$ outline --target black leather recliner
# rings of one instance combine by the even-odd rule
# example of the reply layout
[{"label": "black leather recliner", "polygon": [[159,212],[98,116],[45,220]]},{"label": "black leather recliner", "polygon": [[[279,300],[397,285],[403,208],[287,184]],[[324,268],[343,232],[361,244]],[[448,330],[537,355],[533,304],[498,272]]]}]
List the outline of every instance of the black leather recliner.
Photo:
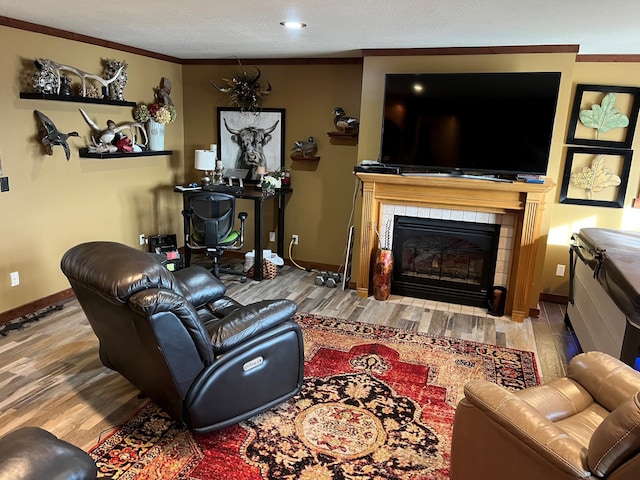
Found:
[{"label": "black leather recliner", "polygon": [[97,478],[97,468],[95,463],[89,455],[79,448],[58,438],[51,433],[38,427],[27,426],[14,430],[0,438],[0,480],[93,480]]},{"label": "black leather recliner", "polygon": [[66,252],[61,261],[61,267],[100,342],[99,355],[104,365],[120,373],[177,421],[198,432],[206,432],[232,425],[281,403],[299,392],[303,378],[303,339],[300,327],[292,319],[297,307],[291,300],[265,300],[244,306],[225,295],[226,287],[204,267],[194,266],[173,272],[168,271],[156,256],[119,243],[109,242],[90,242],[75,246]]}]

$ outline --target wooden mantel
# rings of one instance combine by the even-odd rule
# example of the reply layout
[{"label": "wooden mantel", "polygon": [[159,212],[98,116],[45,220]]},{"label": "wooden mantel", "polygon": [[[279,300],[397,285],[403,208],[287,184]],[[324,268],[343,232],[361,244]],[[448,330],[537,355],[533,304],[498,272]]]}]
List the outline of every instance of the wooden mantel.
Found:
[{"label": "wooden mantel", "polygon": [[501,214],[513,213],[516,217],[512,255],[508,280],[505,313],[515,321],[522,322],[529,314],[529,309],[537,307],[537,299],[531,299],[542,217],[546,195],[555,187],[555,183],[546,177],[543,184],[517,182],[509,183],[475,179],[449,177],[409,176],[364,173],[359,172],[355,174],[362,182],[362,208],[360,257],[357,284],[357,292],[360,297],[370,296],[370,271],[371,259],[377,247],[374,225],[381,223],[382,205],[387,204],[480,211]]}]

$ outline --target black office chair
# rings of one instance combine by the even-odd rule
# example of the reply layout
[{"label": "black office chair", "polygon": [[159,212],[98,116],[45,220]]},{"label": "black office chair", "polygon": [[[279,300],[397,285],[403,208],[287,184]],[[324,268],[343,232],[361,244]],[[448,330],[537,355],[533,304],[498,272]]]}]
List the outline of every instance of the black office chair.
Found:
[{"label": "black office chair", "polygon": [[185,247],[195,251],[204,251],[206,255],[212,258],[213,262],[212,273],[217,277],[222,273],[240,275],[242,284],[248,280],[245,271],[221,267],[219,262],[220,258],[226,250],[238,250],[243,247],[244,237],[244,224],[247,217],[247,212],[241,212],[237,215],[240,220],[240,230],[234,230],[235,222],[235,196],[223,193],[202,191],[190,193],[187,202],[187,209],[182,212],[185,217],[185,232],[186,230]]}]

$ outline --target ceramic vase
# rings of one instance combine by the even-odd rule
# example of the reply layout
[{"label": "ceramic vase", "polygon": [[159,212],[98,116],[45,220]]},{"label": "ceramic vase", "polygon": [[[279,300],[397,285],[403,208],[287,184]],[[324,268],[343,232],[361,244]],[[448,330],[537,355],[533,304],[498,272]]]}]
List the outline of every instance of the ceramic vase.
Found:
[{"label": "ceramic vase", "polygon": [[385,301],[389,298],[393,274],[393,265],[394,261],[392,251],[387,249],[378,249],[376,252],[373,264],[373,276],[372,280],[373,286],[373,294],[375,299]]},{"label": "ceramic vase", "polygon": [[149,120],[148,125],[149,146],[149,150],[154,151],[163,151],[164,149],[165,125],[157,122],[153,120]]}]

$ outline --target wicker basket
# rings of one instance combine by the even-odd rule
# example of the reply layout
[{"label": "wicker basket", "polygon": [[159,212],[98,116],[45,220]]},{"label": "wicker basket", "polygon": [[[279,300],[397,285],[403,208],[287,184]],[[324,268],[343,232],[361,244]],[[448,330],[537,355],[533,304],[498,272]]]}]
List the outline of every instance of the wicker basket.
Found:
[{"label": "wicker basket", "polygon": [[[263,279],[267,280],[272,279],[276,277],[278,272],[278,266],[266,259],[263,259]],[[247,271],[247,277],[252,278],[254,277],[254,265]]]}]

